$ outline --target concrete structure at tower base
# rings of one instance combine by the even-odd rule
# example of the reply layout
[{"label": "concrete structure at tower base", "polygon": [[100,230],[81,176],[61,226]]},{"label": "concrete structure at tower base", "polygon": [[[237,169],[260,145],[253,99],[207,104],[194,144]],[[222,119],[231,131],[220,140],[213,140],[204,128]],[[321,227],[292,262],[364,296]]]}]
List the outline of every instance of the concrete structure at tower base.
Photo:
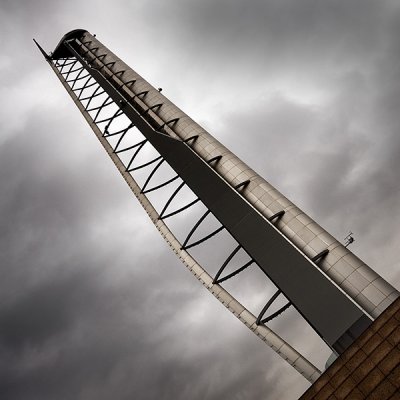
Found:
[{"label": "concrete structure at tower base", "polygon": [[395,400],[400,399],[400,299],[398,299],[382,313],[366,331],[343,353],[337,359],[305,393],[298,400],[339,400],[343,399],[350,400],[366,399],[371,400]]}]

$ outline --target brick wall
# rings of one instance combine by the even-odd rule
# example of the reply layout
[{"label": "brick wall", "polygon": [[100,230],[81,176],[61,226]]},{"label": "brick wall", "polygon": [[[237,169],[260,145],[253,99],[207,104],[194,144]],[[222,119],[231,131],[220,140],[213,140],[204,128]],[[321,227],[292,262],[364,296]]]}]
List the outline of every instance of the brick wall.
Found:
[{"label": "brick wall", "polygon": [[366,331],[334,362],[312,386],[298,400],[356,400],[360,399],[377,400],[400,400],[400,299],[398,299],[382,313]]}]

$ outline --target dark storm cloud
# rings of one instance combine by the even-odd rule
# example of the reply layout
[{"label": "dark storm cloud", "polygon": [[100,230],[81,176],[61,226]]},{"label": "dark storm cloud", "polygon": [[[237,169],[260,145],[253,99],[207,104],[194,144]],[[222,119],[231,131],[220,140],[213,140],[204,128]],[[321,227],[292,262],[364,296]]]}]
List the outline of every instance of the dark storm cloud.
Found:
[{"label": "dark storm cloud", "polygon": [[[186,54],[179,53],[179,62],[185,63],[189,74],[198,75],[196,65],[201,65],[201,70],[207,72],[207,79],[212,81],[212,87],[207,89],[212,91],[215,84],[220,90],[218,71],[229,76],[232,80],[231,86],[225,86],[224,90],[237,92],[237,96],[246,96],[264,86],[266,81],[275,79],[283,81],[313,79],[315,83],[323,84],[335,68],[337,72],[359,66],[375,55],[374,49],[385,42],[385,31],[381,28],[392,18],[394,6],[387,2],[361,1],[327,1],[322,3],[317,1],[255,1],[247,2],[222,0],[217,2],[209,1],[194,3],[180,1],[172,3],[164,3],[154,9],[150,6],[143,11],[156,18],[159,33],[166,31],[169,35],[159,35],[159,41],[169,47],[172,53],[183,47]],[[171,44],[170,35],[174,38],[175,42]]]},{"label": "dark storm cloud", "polygon": [[[223,140],[254,167],[337,235],[345,236],[349,228],[356,231],[361,242],[359,248],[361,257],[370,259],[372,264],[383,261],[384,274],[394,275],[393,265],[398,261],[394,250],[399,239],[396,220],[392,213],[381,210],[396,210],[399,204],[399,188],[397,177],[400,165],[398,154],[400,144],[398,112],[400,95],[398,34],[400,30],[398,4],[391,2],[328,1],[323,3],[314,1],[274,1],[270,2],[252,2],[251,6],[232,2],[200,3],[194,7],[176,6],[163,8],[169,18],[177,21],[177,30],[186,30],[191,33],[177,35],[179,43],[196,48],[200,56],[206,56],[205,67],[212,63],[232,80],[230,85],[224,84],[225,97],[236,97],[236,102],[219,102],[225,116],[220,134]],[[369,249],[371,241],[385,249],[385,258],[373,255]],[[213,80],[209,74],[205,79],[214,81],[210,89],[214,95],[214,86],[220,89],[217,76]],[[249,70],[255,75],[249,79]]]},{"label": "dark storm cloud", "polygon": [[[2,238],[1,242],[2,268],[0,319],[0,391],[4,399],[26,398],[107,399],[111,396],[126,400],[139,393],[141,399],[164,398],[186,398],[194,393],[197,398],[224,396],[240,398],[249,393],[259,396],[266,391],[265,385],[254,385],[265,377],[263,353],[244,362],[249,346],[240,345],[241,335],[247,341],[249,336],[237,322],[235,331],[240,332],[222,345],[220,337],[226,337],[222,324],[232,322],[230,315],[216,318],[223,309],[187,274],[173,272],[182,270],[170,252],[152,258],[149,249],[140,250],[140,243],[145,243],[148,233],[137,234],[131,224],[141,225],[140,217],[130,218],[131,197],[122,182],[117,179],[109,161],[96,151],[97,143],[88,136],[73,132],[59,132],[60,118],[38,116],[31,112],[29,129],[20,131],[4,142],[0,152],[0,166],[2,187],[1,210]],[[220,335],[210,334],[204,324],[207,313],[215,331],[221,330]],[[114,218],[128,220],[115,230]],[[261,343],[249,340],[253,354]],[[92,150],[78,149],[88,139]],[[167,281],[161,274],[166,267],[170,268]],[[277,368],[267,374],[272,377],[281,369]],[[249,368],[253,362],[258,364],[257,370]],[[226,369],[226,365],[236,363],[237,367]],[[96,175],[89,167],[96,168]]]},{"label": "dark storm cloud", "polygon": [[[2,1],[0,12],[3,52],[0,64],[2,91],[0,153],[0,273],[0,392],[3,399],[137,399],[297,398],[308,383],[243,327],[183,269],[156,232],[58,82],[30,40],[34,36],[50,51],[66,31],[82,27],[88,29],[154,84],[160,83],[183,110],[206,123],[207,129],[337,236],[356,231],[356,252],[399,286],[397,246],[399,241],[397,211],[400,201],[397,179],[399,168],[399,6],[394,1],[206,1],[168,1],[113,2],[112,6],[96,2],[30,2]],[[273,324],[292,340],[305,330],[292,312]],[[307,354],[315,353],[316,341],[308,340],[303,346]]]}]

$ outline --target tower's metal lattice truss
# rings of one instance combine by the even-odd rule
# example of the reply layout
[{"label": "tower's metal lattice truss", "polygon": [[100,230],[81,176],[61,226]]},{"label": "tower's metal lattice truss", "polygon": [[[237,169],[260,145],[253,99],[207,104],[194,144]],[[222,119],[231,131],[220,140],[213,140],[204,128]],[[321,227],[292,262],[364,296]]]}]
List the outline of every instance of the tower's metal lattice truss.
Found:
[{"label": "tower's metal lattice truss", "polygon": [[[202,167],[212,177],[217,176],[227,188],[230,196],[235,196],[260,217],[285,246],[289,243],[300,263],[305,262],[312,272],[320,274],[327,283],[340,293],[345,309],[353,307],[340,340],[319,333],[328,344],[339,352],[345,347],[347,338],[345,332],[348,324],[350,333],[357,332],[351,326],[359,320],[371,319],[377,316],[398,296],[398,292],[260,177],[250,169],[169,101],[86,31],[74,31],[65,36],[51,56],[42,52],[150,218],[153,223],[178,257],[199,281],[244,324],[311,382],[319,377],[320,371],[304,357],[269,328],[266,324],[293,305],[297,308],[296,294],[281,288],[280,278],[272,275],[272,279],[278,286],[275,293],[255,315],[238,302],[222,285],[248,268],[259,268],[271,279],[271,273],[258,262],[257,249],[253,250],[247,239],[230,224],[232,219],[230,205],[226,204],[226,218],[218,207],[213,209],[204,189],[208,185],[196,171]],[[235,243],[215,274],[206,271],[191,254],[191,250],[207,241],[217,240],[221,232],[228,233]],[[188,227],[186,236],[178,241],[167,222],[201,204],[204,212],[193,226]],[[228,273],[227,268],[240,251],[245,256],[243,265]],[[212,231],[199,236],[200,227],[212,216],[217,223]],[[267,312],[280,295],[289,297],[275,312]],[[174,208],[177,199],[185,191],[184,202]],[[184,159],[186,153],[197,163],[194,167]],[[314,327],[313,313],[304,317]],[[202,183],[190,184],[192,178]],[[172,187],[167,197],[164,189]],[[257,241],[258,232],[250,240]],[[307,313],[300,307],[299,311],[303,315]],[[210,182],[210,190],[217,188]],[[181,151],[183,161],[178,160]],[[244,219],[243,214],[235,217]],[[284,258],[276,262],[285,262]]]}]

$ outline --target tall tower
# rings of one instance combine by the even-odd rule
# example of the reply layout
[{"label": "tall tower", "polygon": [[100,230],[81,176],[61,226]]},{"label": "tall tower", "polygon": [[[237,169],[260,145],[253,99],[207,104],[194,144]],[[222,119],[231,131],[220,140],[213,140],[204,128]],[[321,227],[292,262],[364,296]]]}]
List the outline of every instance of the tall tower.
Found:
[{"label": "tall tower", "polygon": [[[320,371],[268,327],[268,323],[292,305],[334,352],[341,355],[399,295],[393,287],[225,147],[177,107],[108,49],[93,35],[84,30],[74,30],[65,35],[50,56],[38,45],[44,56],[70,95],[156,227],[178,257],[205,287],[241,321],[311,382],[319,377]],[[255,315],[238,302],[223,286],[224,282],[237,276],[249,266],[261,269],[277,288],[275,293]],[[207,240],[212,240],[222,231],[228,231],[237,244],[216,273],[211,275],[196,260],[191,253],[192,249]],[[184,240],[178,240],[169,224],[170,219],[179,215],[198,203],[203,203],[206,211],[189,230]],[[205,219],[212,214],[220,223],[219,227],[198,240],[194,240],[195,234]],[[230,273],[226,273],[228,265],[239,251],[244,251],[249,257],[244,265]],[[194,193],[195,198],[178,208],[172,208],[175,199],[187,187]],[[167,187],[173,188],[169,197],[160,206],[154,205],[154,195]],[[165,166],[169,166],[174,174],[154,184],[155,178]],[[275,312],[267,312],[280,295],[288,301]],[[137,171],[147,171],[141,182],[136,179]]]}]

